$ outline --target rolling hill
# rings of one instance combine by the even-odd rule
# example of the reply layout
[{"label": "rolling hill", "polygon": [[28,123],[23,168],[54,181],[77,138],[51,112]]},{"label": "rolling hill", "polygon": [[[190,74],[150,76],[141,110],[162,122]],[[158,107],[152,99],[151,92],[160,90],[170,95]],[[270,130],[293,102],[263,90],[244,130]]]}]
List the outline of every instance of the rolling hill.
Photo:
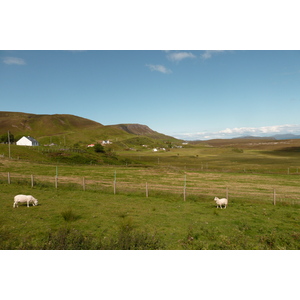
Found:
[{"label": "rolling hill", "polygon": [[16,139],[24,135],[28,135],[34,137],[42,144],[47,143],[66,144],[68,145],[76,143],[83,144],[95,143],[104,140],[123,141],[130,140],[130,144],[136,143],[140,143],[140,138],[145,137],[153,143],[153,140],[179,142],[175,138],[162,134],[152,130],[146,125],[134,124],[122,124],[105,126],[100,123],[81,117],[67,114],[41,115],[18,112],[0,112],[0,135],[5,135],[8,131],[15,136]]},{"label": "rolling hill", "polygon": [[40,115],[24,113],[14,112],[0,112],[0,125],[1,135],[5,132],[10,131],[16,135],[34,135],[38,137],[49,135],[66,134],[78,129],[95,128],[99,128],[104,126],[99,123],[83,118],[71,115],[64,114],[46,115]]},{"label": "rolling hill", "polygon": [[139,124],[119,124],[117,125],[106,126],[108,127],[117,128],[122,130],[130,134],[136,135],[139,136],[143,136],[152,138],[157,139],[172,139],[176,140],[175,138],[168,136],[165,135],[152,130],[148,126]]}]

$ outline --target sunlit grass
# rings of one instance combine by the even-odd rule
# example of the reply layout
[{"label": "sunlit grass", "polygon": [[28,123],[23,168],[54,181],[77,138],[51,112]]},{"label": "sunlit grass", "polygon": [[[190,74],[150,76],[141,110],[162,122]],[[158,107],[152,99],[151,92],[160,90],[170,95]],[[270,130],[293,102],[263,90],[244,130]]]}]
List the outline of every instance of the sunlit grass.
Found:
[{"label": "sunlit grass", "polygon": [[[45,161],[37,164],[34,156],[41,157],[38,150],[21,148],[13,149],[21,154],[21,159],[0,158],[0,249],[73,249],[147,249],[300,249],[299,205],[300,197],[299,178],[300,160],[294,152],[282,152],[248,149],[237,151],[230,147],[218,148],[199,146],[156,153],[147,150],[138,152],[120,151],[117,155],[135,164],[126,163],[118,165],[64,164]],[[21,205],[17,208],[13,208],[13,195],[20,194],[31,194],[39,200],[39,206],[29,208]],[[226,210],[215,209],[214,196],[225,197],[228,192],[229,204]],[[186,184],[186,202],[183,201],[183,188]],[[54,178],[58,174],[58,187],[56,190]],[[276,206],[273,205],[274,188],[276,192]],[[34,186],[31,188],[31,175],[34,175]],[[113,188],[114,180],[116,184],[116,195]],[[8,184],[8,173],[12,184]],[[148,197],[146,197],[146,182],[148,190]]]}]

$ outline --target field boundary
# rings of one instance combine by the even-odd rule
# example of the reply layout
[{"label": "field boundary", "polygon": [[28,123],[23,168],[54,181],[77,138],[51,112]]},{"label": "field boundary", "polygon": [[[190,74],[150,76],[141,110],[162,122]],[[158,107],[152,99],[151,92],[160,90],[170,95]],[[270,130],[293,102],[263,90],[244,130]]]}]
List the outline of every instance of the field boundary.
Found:
[{"label": "field boundary", "polygon": [[7,184],[27,186],[32,188],[37,187],[46,187],[56,189],[70,189],[96,191],[107,193],[145,196],[145,198],[166,195],[173,196],[184,201],[192,200],[193,201],[212,199],[216,196],[220,198],[225,197],[229,199],[229,202],[236,200],[241,200],[256,202],[268,202],[274,205],[278,204],[293,205],[300,205],[300,187],[275,187],[266,186],[266,187],[251,185],[241,188],[233,184],[232,185],[216,184],[193,180],[191,180],[185,175],[182,181],[182,186],[171,181],[166,183],[158,183],[153,180],[147,181],[142,181],[138,182],[134,180],[117,180],[116,173],[112,180],[106,179],[90,179],[85,177],[65,176],[28,175],[6,172],[0,172],[0,183]]}]

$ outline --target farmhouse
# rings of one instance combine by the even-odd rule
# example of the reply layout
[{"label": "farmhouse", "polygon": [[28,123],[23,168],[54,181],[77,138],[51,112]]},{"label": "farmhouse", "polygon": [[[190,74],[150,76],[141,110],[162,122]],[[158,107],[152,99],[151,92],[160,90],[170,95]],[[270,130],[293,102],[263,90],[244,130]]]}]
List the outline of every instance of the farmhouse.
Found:
[{"label": "farmhouse", "polygon": [[39,145],[38,141],[33,138],[29,136],[24,136],[16,142],[16,145],[23,146],[39,146]]}]

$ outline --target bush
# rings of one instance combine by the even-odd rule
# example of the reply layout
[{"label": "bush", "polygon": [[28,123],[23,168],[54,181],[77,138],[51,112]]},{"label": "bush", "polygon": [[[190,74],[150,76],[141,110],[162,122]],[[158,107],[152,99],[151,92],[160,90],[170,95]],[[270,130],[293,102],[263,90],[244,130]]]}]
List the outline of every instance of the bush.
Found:
[{"label": "bush", "polygon": [[105,153],[104,147],[100,144],[95,144],[94,149],[95,152],[98,153]]}]

